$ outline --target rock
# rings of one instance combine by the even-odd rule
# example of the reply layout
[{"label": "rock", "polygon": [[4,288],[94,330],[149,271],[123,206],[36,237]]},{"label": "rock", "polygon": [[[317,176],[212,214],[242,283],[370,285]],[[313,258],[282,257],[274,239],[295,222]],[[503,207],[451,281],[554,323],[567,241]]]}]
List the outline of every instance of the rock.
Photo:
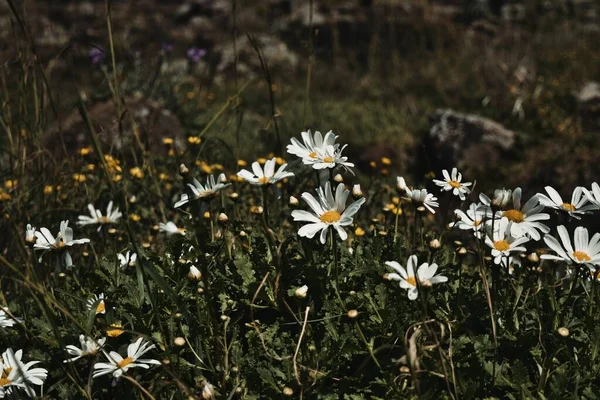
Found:
[{"label": "rock", "polygon": [[591,81],[584,84],[582,88],[575,95],[577,101],[579,114],[582,120],[582,125],[585,130],[596,130],[600,129],[600,83]]},{"label": "rock", "polygon": [[[140,141],[146,150],[155,153],[165,153],[165,147],[161,141],[165,138],[172,138],[179,149],[185,149],[186,139],[180,121],[171,111],[163,107],[160,103],[137,96],[131,96],[125,99],[127,111],[123,118],[123,140],[121,140],[116,114],[116,108],[113,99],[88,105],[88,114],[92,122],[105,152],[126,149],[124,154],[129,155],[131,151],[141,152],[140,146],[133,133],[138,132]],[[89,146],[92,144],[87,126],[83,121],[78,110],[74,110],[69,116],[62,121],[62,127],[63,135],[69,154],[74,154],[78,149]],[[57,138],[59,128],[55,125],[46,135],[46,143],[55,155],[62,155],[62,148]]]},{"label": "rock", "polygon": [[438,109],[430,119],[432,124],[429,134],[427,145],[430,161],[436,163],[438,168],[449,168],[456,167],[464,171],[468,171],[475,175],[479,171],[499,167],[507,153],[513,148],[515,141],[515,133],[507,129],[500,124],[490,119],[476,115],[460,113],[449,109]]}]

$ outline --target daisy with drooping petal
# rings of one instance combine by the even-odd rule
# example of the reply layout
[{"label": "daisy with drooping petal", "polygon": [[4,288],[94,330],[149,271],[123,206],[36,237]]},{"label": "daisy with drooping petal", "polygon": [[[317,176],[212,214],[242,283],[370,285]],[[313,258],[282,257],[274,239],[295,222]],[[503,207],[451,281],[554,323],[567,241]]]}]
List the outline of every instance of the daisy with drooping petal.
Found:
[{"label": "daisy with drooping petal", "polygon": [[9,348],[2,355],[2,364],[0,383],[0,398],[4,391],[10,393],[11,385],[25,390],[28,396],[35,397],[36,395],[32,385],[39,386],[43,385],[48,373],[47,369],[41,368],[31,368],[41,361],[31,361],[26,364],[22,362],[22,357],[23,351],[19,350],[13,353],[13,350]]},{"label": "daisy with drooping petal", "polygon": [[600,209],[600,186],[597,182],[593,182],[595,183],[592,183],[592,187],[591,191],[586,188],[582,188],[589,202],[594,205],[597,209]]},{"label": "daisy with drooping petal", "polygon": [[546,185],[545,189],[549,196],[539,193],[538,192],[539,202],[546,207],[566,211],[572,218],[581,219],[580,215],[587,212],[596,208],[593,204],[588,204],[588,198],[584,194],[583,187],[576,187],[572,195],[570,203],[563,202],[562,198],[558,192],[553,188]]},{"label": "daisy with drooping petal", "polygon": [[511,223],[506,217],[502,217],[497,223],[495,227],[494,232],[490,232],[492,237],[490,238],[489,233],[485,240],[486,244],[492,249],[491,254],[494,259],[494,264],[502,264],[502,257],[507,257],[516,252],[523,252],[527,249],[521,245],[529,241],[529,238],[525,236],[518,238],[514,238],[511,234]]},{"label": "daisy with drooping petal", "polygon": [[340,148],[328,145],[324,149],[317,153],[316,157],[303,158],[304,164],[311,165],[314,169],[319,170],[335,168],[337,166],[341,166],[352,173],[350,168],[354,167],[354,164],[347,161],[348,157],[342,155],[343,150],[348,146],[346,145]]},{"label": "daisy with drooping petal", "polygon": [[77,224],[82,226],[99,224],[98,231],[106,224],[116,223],[122,215],[118,207],[113,210],[113,203],[111,200],[108,204],[107,209],[106,216],[103,216],[101,211],[95,208],[92,204],[88,204],[88,209],[90,212],[90,216],[82,215],[78,216],[79,222],[78,220]]},{"label": "daisy with drooping petal", "polygon": [[66,350],[69,354],[75,357],[62,361],[66,363],[75,361],[83,357],[92,356],[96,355],[106,341],[106,338],[101,338],[97,340],[94,339],[80,334],[79,339],[81,349],[73,345],[67,345]]},{"label": "daisy with drooping petal", "polygon": [[184,236],[186,232],[184,228],[179,228],[174,222],[170,221],[169,220],[166,224],[164,223],[160,223],[159,226],[159,230],[160,232],[164,232],[168,235],[178,234]]},{"label": "daisy with drooping petal", "polygon": [[[48,250],[60,252],[62,253],[62,260],[67,268],[69,270],[72,266],[72,259],[70,254],[68,248],[76,244],[82,244],[90,242],[89,238],[77,239],[73,239],[73,230],[68,225],[69,221],[66,220],[61,222],[60,226],[60,230],[56,238],[52,235],[48,229],[44,227],[34,233],[37,239],[33,249],[48,251]],[[60,270],[60,265],[57,261],[57,270]]]},{"label": "daisy with drooping petal", "polygon": [[481,202],[485,205],[494,208],[494,209],[506,207],[509,202],[511,198],[512,190],[508,189],[495,189],[493,197],[491,200],[487,195],[481,192],[479,197]]},{"label": "daisy with drooping petal", "polygon": [[[532,196],[521,208],[521,199],[522,193],[521,188],[517,188],[512,192],[513,208],[503,211],[498,211],[495,218],[499,219],[503,217],[507,218],[510,222],[511,235],[516,238],[527,236],[535,241],[540,240],[541,236],[540,233],[546,234],[550,231],[550,227],[538,221],[550,219],[550,214],[540,212],[544,209],[544,205],[540,204],[538,196]],[[490,220],[487,224],[491,224]]]},{"label": "daisy with drooping petal", "polygon": [[0,328],[3,328],[12,327],[18,323],[22,322],[22,320],[13,316],[10,312],[8,308],[4,307],[0,307]]},{"label": "daisy with drooping petal", "polygon": [[434,179],[433,181],[436,185],[441,187],[441,190],[446,191],[452,191],[453,195],[458,196],[462,202],[465,200],[465,195],[470,193],[470,189],[467,187],[473,184],[469,182],[462,182],[462,174],[457,171],[457,168],[453,168],[450,175],[447,170],[441,170],[445,180],[438,180]]},{"label": "daisy with drooping petal", "polygon": [[324,138],[319,131],[315,131],[314,136],[309,129],[308,131],[301,132],[301,136],[304,143],[300,143],[296,138],[291,138],[291,144],[287,145],[287,152],[303,159],[316,159],[319,153],[323,153],[326,146],[332,146],[336,149],[340,145],[334,143],[338,136],[331,131],[327,132]]},{"label": "daisy with drooping petal", "polygon": [[88,310],[92,310],[95,306],[95,314],[105,314],[106,312],[105,298],[104,293],[99,294],[101,295],[94,295],[94,297],[87,300],[87,306]]},{"label": "daisy with drooping petal", "polygon": [[415,203],[419,204],[420,203],[432,213],[435,214],[434,207],[439,207],[438,199],[432,194],[428,193],[426,189],[414,189],[406,188],[406,194],[408,199]]},{"label": "daisy with drooping petal", "polygon": [[455,209],[455,215],[460,219],[457,221],[449,224],[450,227],[456,227],[463,230],[473,230],[475,236],[478,238],[482,237],[485,225],[484,221],[492,216],[492,214],[488,207],[479,203],[472,203],[466,213],[459,209]]},{"label": "daisy with drooping petal", "polygon": [[544,242],[558,255],[544,254],[540,258],[545,259],[563,261],[570,263],[583,264],[591,268],[594,266],[600,266],[600,233],[594,234],[590,240],[587,228],[581,226],[576,228],[574,234],[574,248],[567,230],[565,226],[561,225],[557,229],[562,245],[557,239],[550,235],[545,235]]},{"label": "daisy with drooping petal", "polygon": [[[207,176],[206,185],[202,185],[197,179],[193,178],[193,184],[188,184],[188,186],[191,191],[193,196],[192,200],[199,199],[208,199],[213,197],[220,191],[230,185],[230,183],[226,183],[226,177],[224,173],[221,173],[215,181],[214,175]],[[174,207],[178,208],[190,201],[189,197],[187,193],[183,193],[179,201],[175,203]]]},{"label": "daisy with drooping petal", "polygon": [[107,353],[103,351],[109,363],[103,362],[96,363],[94,366],[93,378],[108,374],[112,374],[115,379],[119,378],[131,368],[141,368],[148,369],[152,365],[161,365],[160,361],[153,359],[140,359],[144,354],[153,349],[155,345],[148,342],[143,342],[143,338],[140,337],[133,343],[128,346],[127,353],[127,357],[123,358],[120,354],[114,351]]},{"label": "daisy with drooping petal", "polygon": [[410,300],[415,300],[418,296],[418,284],[422,287],[430,287],[434,284],[446,282],[448,278],[442,275],[435,275],[439,266],[434,263],[432,264],[424,263],[419,266],[415,275],[415,269],[418,264],[417,255],[413,255],[408,258],[407,264],[407,268],[402,267],[397,261],[386,261],[385,264],[395,272],[384,275],[389,280],[399,281],[399,284],[402,289],[406,289]]},{"label": "daisy with drooping petal", "polygon": [[132,252],[128,250],[125,254],[119,253],[117,256],[119,260],[120,264],[120,266],[124,269],[128,267],[132,267],[135,266],[137,259],[137,254]]},{"label": "daisy with drooping petal", "polygon": [[312,195],[306,192],[302,194],[302,198],[312,209],[313,213],[301,210],[295,210],[291,213],[295,221],[309,222],[310,223],[301,227],[297,234],[302,237],[313,238],[316,233],[320,231],[320,240],[323,245],[326,241],[326,237],[329,227],[335,228],[342,240],[346,240],[348,235],[343,227],[353,224],[353,217],[358,211],[361,205],[365,202],[364,198],[355,201],[346,208],[346,201],[350,193],[341,182],[337,187],[334,196],[330,183],[326,182],[325,187],[317,189],[318,200]]},{"label": "daisy with drooping petal", "polygon": [[260,186],[263,185],[273,184],[283,179],[294,176],[294,173],[285,170],[288,164],[281,165],[275,173],[275,167],[277,160],[276,156],[271,159],[266,161],[263,172],[263,169],[258,162],[254,162],[252,165],[253,172],[243,169],[236,174],[252,185]]}]

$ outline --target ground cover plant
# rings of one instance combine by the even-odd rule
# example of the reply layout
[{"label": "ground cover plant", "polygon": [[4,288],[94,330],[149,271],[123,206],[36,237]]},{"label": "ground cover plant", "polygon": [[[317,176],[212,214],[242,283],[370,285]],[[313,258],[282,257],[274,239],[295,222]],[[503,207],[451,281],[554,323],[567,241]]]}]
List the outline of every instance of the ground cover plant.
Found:
[{"label": "ground cover plant", "polygon": [[[185,67],[174,72],[168,44],[146,69],[140,62],[119,59],[115,46],[109,0],[105,4],[106,47],[92,46],[87,64],[95,83],[70,98],[47,82],[50,66],[41,63],[23,14],[11,0],[18,57],[2,65],[0,185],[0,398],[95,399],[261,399],[279,398],[344,399],[597,398],[599,393],[600,299],[600,235],[596,223],[600,210],[600,188],[592,169],[544,181],[539,190],[528,182],[509,187],[496,184],[506,172],[526,177],[530,153],[519,163],[485,176],[451,166],[423,172],[404,158],[364,155],[364,143],[350,127],[390,123],[382,127],[382,139],[408,146],[415,140],[396,125],[421,126],[424,118],[366,101],[363,106],[346,107],[345,98],[311,112],[310,101],[313,54],[308,57],[308,76],[288,98],[294,115],[284,117],[281,111],[282,84],[274,79],[263,46],[250,32],[245,39],[259,63],[258,77],[234,80],[218,95],[201,63],[208,52],[198,45],[187,49]],[[572,153],[580,157],[571,162],[585,166],[595,156],[593,141],[576,122],[559,120],[561,97],[550,94],[536,98],[526,111],[554,110],[527,125],[562,125],[557,143],[569,143],[558,164]],[[171,105],[183,122],[183,135],[177,133],[171,118],[160,134],[145,131],[138,118],[168,118],[144,99],[160,99]],[[76,139],[63,134],[62,107],[78,122]],[[100,124],[92,110],[99,98],[110,114],[109,124]],[[268,117],[244,116],[254,103]],[[322,119],[339,111],[339,128]]]}]

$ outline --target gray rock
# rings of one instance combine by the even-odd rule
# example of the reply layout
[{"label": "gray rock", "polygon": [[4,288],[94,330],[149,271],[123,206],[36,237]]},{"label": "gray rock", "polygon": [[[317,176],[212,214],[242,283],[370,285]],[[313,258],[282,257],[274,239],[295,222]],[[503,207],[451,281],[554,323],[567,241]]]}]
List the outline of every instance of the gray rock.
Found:
[{"label": "gray rock", "polygon": [[443,168],[457,167],[464,170],[479,171],[498,166],[506,153],[512,149],[515,143],[515,133],[492,120],[478,115],[461,113],[448,109],[438,109],[431,118],[432,125],[429,134],[430,156]]}]

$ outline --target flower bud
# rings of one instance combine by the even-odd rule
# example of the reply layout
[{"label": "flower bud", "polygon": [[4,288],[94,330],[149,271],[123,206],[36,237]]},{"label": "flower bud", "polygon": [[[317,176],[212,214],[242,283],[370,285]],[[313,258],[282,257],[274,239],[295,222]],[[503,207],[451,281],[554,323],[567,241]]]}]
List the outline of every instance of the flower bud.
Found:
[{"label": "flower bud", "polygon": [[495,207],[503,208],[507,205],[511,198],[512,191],[509,189],[495,189],[493,198],[491,201],[491,205]]},{"label": "flower bud", "polygon": [[213,385],[206,381],[203,389],[202,392],[202,398],[205,400],[210,400],[215,398],[215,393]]},{"label": "flower bud", "polygon": [[183,176],[187,176],[189,173],[189,169],[182,163],[179,168],[180,175],[183,177]]},{"label": "flower bud", "polygon": [[343,178],[341,174],[336,174],[333,179],[334,181],[338,183],[342,183],[343,182]]},{"label": "flower bud", "polygon": [[182,337],[178,337],[174,339],[174,344],[177,346],[184,346],[186,342],[184,338]]},{"label": "flower bud", "polygon": [[408,186],[407,186],[404,178],[402,177],[397,177],[397,189],[401,192],[406,192],[408,188]]},{"label": "flower bud", "polygon": [[191,280],[200,280],[202,276],[202,275],[198,268],[192,265],[189,269],[188,278]]},{"label": "flower bud", "polygon": [[290,196],[289,201],[289,205],[293,207],[295,207],[299,205],[299,202],[297,198],[293,196]]},{"label": "flower bud", "polygon": [[222,223],[226,223],[228,220],[228,216],[224,213],[220,213],[218,217],[218,221]]},{"label": "flower bud", "polygon": [[434,239],[429,242],[429,246],[433,249],[439,249],[441,246],[441,244],[439,240],[438,239]]},{"label": "flower bud", "polygon": [[294,392],[292,388],[288,387],[284,387],[283,390],[284,397],[285,396],[289,397],[293,396]]},{"label": "flower bud", "polygon": [[306,285],[304,285],[296,289],[294,293],[296,297],[301,299],[306,297],[307,296],[308,286]]},{"label": "flower bud", "polygon": [[351,319],[356,319],[359,314],[357,310],[353,309],[347,312],[347,316]]},{"label": "flower bud", "polygon": [[538,257],[537,253],[533,252],[534,253],[530,253],[527,257],[530,262],[535,263],[539,262],[539,255]]},{"label": "flower bud", "polygon": [[234,201],[235,201],[239,198],[239,194],[237,192],[233,192],[228,196]]},{"label": "flower bud", "polygon": [[361,189],[360,184],[357,184],[353,186],[352,192],[352,196],[356,199],[363,197],[363,193]]},{"label": "flower bud", "polygon": [[570,334],[569,330],[565,327],[561,327],[557,329],[559,335],[563,337],[568,337]]}]

